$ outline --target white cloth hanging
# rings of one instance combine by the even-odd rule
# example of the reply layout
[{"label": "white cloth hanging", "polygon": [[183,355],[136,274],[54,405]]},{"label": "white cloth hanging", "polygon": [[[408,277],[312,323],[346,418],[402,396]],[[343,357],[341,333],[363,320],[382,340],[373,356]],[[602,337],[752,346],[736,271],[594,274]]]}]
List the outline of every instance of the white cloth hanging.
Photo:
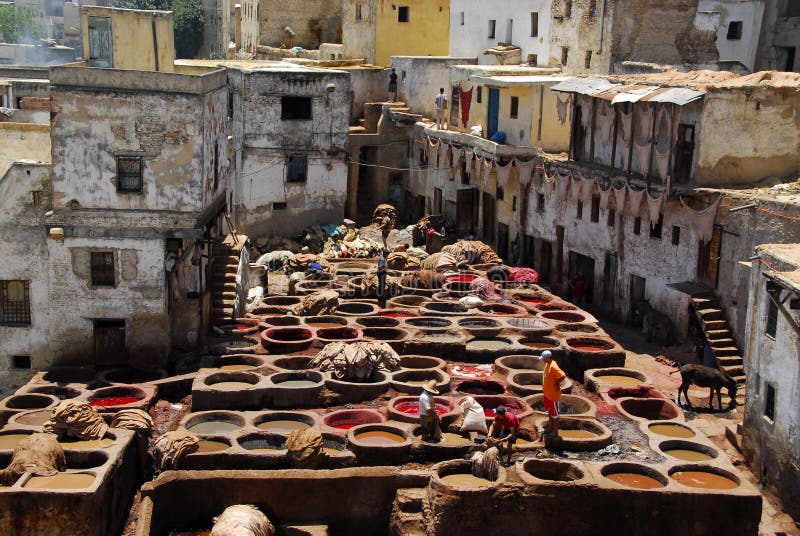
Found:
[{"label": "white cloth hanging", "polygon": [[504,190],[508,189],[507,188],[513,164],[513,160],[508,162],[504,167],[498,163],[495,167],[496,171],[496,177],[498,186]]},{"label": "white cloth hanging", "polygon": [[543,176],[542,192],[548,197],[552,196],[555,189],[556,179],[557,172],[554,167],[552,175],[548,175],[546,167],[545,167],[542,174]]},{"label": "white cloth hanging", "polygon": [[466,161],[466,172],[469,183],[474,172],[475,159],[476,157],[474,151],[474,150],[464,150],[464,157]]},{"label": "white cloth hanging", "polygon": [[449,158],[448,152],[450,148],[449,144],[445,141],[441,141],[439,147],[438,154],[438,158],[437,169],[444,169],[449,168],[450,159]]},{"label": "white cloth hanging", "polygon": [[429,169],[434,169],[438,168],[438,163],[439,147],[442,141],[438,140],[435,143],[432,139],[428,138],[428,165]]},{"label": "white cloth hanging", "polygon": [[556,177],[555,184],[558,198],[561,202],[566,201],[569,188],[571,181],[571,176],[570,172],[564,173],[560,169],[556,168]]},{"label": "white cloth hanging", "polygon": [[719,195],[710,205],[701,210],[695,210],[687,204],[681,195],[680,200],[682,208],[682,220],[690,224],[697,234],[699,240],[707,243],[712,239],[714,224],[719,205],[723,195]]},{"label": "white cloth hanging", "polygon": [[669,149],[662,153],[659,150],[658,146],[656,146],[655,151],[655,158],[659,175],[660,178],[665,180],[669,173]]},{"label": "white cloth hanging", "polygon": [[605,113],[598,113],[596,117],[596,126],[599,131],[600,137],[600,144],[604,147],[609,147],[613,130],[614,116],[615,116],[613,107],[608,101],[601,101],[604,103],[599,111]]},{"label": "white cloth hanging", "polygon": [[646,200],[648,208],[648,213],[650,225],[654,225],[658,222],[662,207],[664,195],[665,195],[666,191],[657,196],[652,195],[648,186],[647,190]]},{"label": "white cloth hanging", "polygon": [[635,153],[637,162],[636,169],[640,174],[645,176],[649,174],[649,169],[651,146],[650,142],[645,142],[642,146],[638,141],[634,141],[634,153]]},{"label": "white cloth hanging", "polygon": [[630,200],[629,205],[629,210],[630,214],[636,217],[640,216],[643,199],[647,190],[643,189],[638,190],[629,186],[628,185],[627,189]]},{"label": "white cloth hanging", "polygon": [[615,207],[617,211],[621,213],[624,211],[625,205],[626,194],[628,189],[626,183],[624,182],[619,183],[621,187],[617,187],[612,181],[612,188],[611,188],[614,199]]},{"label": "white cloth hanging", "polygon": [[557,105],[557,111],[558,119],[561,124],[565,124],[567,120],[568,106],[572,98],[572,94],[568,94],[562,102],[560,93],[556,93]]},{"label": "white cloth hanging", "polygon": [[517,169],[518,181],[520,185],[526,186],[532,182],[532,176],[534,165],[534,161],[532,160],[526,162],[517,160],[515,159],[514,161]]}]

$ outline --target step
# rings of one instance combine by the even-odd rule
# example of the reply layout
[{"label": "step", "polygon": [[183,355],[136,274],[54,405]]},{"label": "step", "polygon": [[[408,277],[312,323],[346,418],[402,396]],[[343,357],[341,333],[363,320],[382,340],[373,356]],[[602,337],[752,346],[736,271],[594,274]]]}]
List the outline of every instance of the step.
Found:
[{"label": "step", "polygon": [[713,346],[712,350],[714,354],[717,358],[723,357],[734,356],[738,356],[740,352],[737,346]]},{"label": "step", "polygon": [[744,370],[743,365],[734,365],[732,366],[723,366],[719,368],[728,375],[734,378],[741,376],[744,379]]},{"label": "step", "polygon": [[697,311],[702,320],[706,321],[711,320],[724,320],[724,315],[722,311],[718,309],[714,308],[707,308]]},{"label": "step", "polygon": [[227,300],[231,300],[236,299],[238,293],[234,290],[226,290],[220,291],[215,289],[213,293],[214,300],[220,299]]},{"label": "step", "polygon": [[223,309],[228,310],[228,309],[232,310],[235,308],[236,304],[235,300],[217,300],[215,299],[213,303],[213,309]]},{"label": "step", "polygon": [[212,270],[215,274],[217,273],[226,272],[231,272],[236,273],[239,269],[239,263],[230,263],[224,264],[220,263],[216,263],[212,266]]},{"label": "step", "polygon": [[707,331],[724,330],[730,328],[726,320],[707,320],[703,319],[704,330]]},{"label": "step", "polygon": [[742,375],[734,376],[731,377],[739,384],[744,384],[746,381],[746,377],[743,373]]},{"label": "step", "polygon": [[740,433],[739,426],[730,424],[725,426],[725,435],[727,439],[734,448],[740,453],[742,453],[742,434]]},{"label": "step", "polygon": [[690,299],[692,303],[696,309],[711,308],[718,308],[719,303],[718,299],[714,298],[699,297]]},{"label": "step", "polygon": [[363,126],[350,126],[348,129],[349,134],[363,134],[367,133],[367,129]]},{"label": "step", "polygon": [[707,338],[711,341],[717,341],[720,339],[729,339],[733,333],[728,329],[719,329],[715,330],[707,330],[705,331]]},{"label": "step", "polygon": [[735,340],[731,338],[722,338],[720,339],[714,339],[712,345],[711,343],[712,349],[716,351],[717,348],[728,348],[733,347],[737,348],[738,353],[738,346]]},{"label": "step", "polygon": [[741,356],[737,355],[731,355],[729,356],[716,356],[716,360],[719,366],[723,366],[727,367],[734,366],[743,366],[743,360]]},{"label": "step", "polygon": [[423,503],[426,493],[426,488],[402,488],[397,490],[396,501],[402,512],[411,513],[422,512]]},{"label": "step", "polygon": [[222,252],[216,253],[213,255],[214,263],[226,262],[231,263],[238,263],[240,259],[238,255],[232,254],[226,250]]}]

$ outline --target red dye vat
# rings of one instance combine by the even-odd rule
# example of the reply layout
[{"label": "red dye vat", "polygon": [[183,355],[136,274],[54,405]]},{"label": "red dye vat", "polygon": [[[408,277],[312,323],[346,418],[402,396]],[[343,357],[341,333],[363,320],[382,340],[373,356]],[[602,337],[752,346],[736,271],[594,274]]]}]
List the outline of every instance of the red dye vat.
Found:
[{"label": "red dye vat", "polygon": [[539,298],[529,297],[521,297],[517,299],[522,302],[538,304],[545,303],[547,303],[548,300],[543,299]]},{"label": "red dye vat", "polygon": [[606,348],[600,346],[588,345],[570,345],[570,347],[578,350],[590,352],[597,352],[606,350]]},{"label": "red dye vat", "polygon": [[234,326],[234,331],[243,331],[251,329],[253,326],[245,324],[238,324]]},{"label": "red dye vat", "polygon": [[133,397],[119,396],[117,397],[108,397],[96,399],[90,402],[90,406],[99,407],[104,407],[117,406],[124,405],[136,402],[140,399]]},{"label": "red dye vat", "polygon": [[341,423],[334,425],[334,428],[346,430],[354,427],[357,426],[363,423],[355,422],[351,422],[349,423]]},{"label": "red dye vat", "polygon": [[492,410],[488,409],[484,409],[484,414],[486,418],[494,418],[496,417],[496,413]]},{"label": "red dye vat", "polygon": [[460,275],[447,276],[445,279],[449,282],[466,283],[470,283],[478,277],[471,274],[464,274]]},{"label": "red dye vat", "polygon": [[[403,402],[395,405],[394,408],[397,411],[406,414],[415,415],[419,414],[419,406],[418,402]],[[440,404],[435,404],[435,409],[438,414],[443,414],[447,413],[449,409],[446,405]]]},{"label": "red dye vat", "polygon": [[397,312],[390,312],[388,313],[382,313],[378,316],[393,318],[408,317],[416,316],[415,315],[411,313]]}]

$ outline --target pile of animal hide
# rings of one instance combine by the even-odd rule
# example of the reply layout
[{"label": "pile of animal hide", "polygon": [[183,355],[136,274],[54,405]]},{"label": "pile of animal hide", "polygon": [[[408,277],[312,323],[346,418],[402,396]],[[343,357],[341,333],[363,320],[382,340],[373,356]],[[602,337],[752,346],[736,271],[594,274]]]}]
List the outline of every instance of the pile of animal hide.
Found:
[{"label": "pile of animal hide", "polygon": [[400,284],[405,287],[409,288],[430,289],[440,289],[445,279],[443,274],[432,270],[419,270],[421,271],[405,274],[401,277]]},{"label": "pile of animal hide", "polygon": [[388,255],[386,259],[387,265],[388,268],[394,270],[406,270],[411,271],[420,269],[421,261],[419,257],[407,251],[396,251]]},{"label": "pile of animal hide", "polygon": [[490,246],[480,241],[461,240],[453,244],[443,247],[441,252],[451,254],[456,260],[457,264],[464,262],[468,264],[493,264],[500,263],[503,261]]},{"label": "pile of animal hide", "polygon": [[382,242],[377,241],[372,238],[354,230],[349,230],[342,240],[329,239],[325,244],[322,255],[327,258],[369,258],[376,257],[383,249]]},{"label": "pile of animal hide", "polygon": [[296,430],[291,432],[286,442],[286,447],[288,451],[288,455],[293,467],[300,469],[316,469],[324,462],[325,458],[323,449],[324,445],[322,436],[320,432],[311,428]]},{"label": "pile of animal hide", "polygon": [[492,481],[496,480],[499,474],[500,462],[499,451],[497,447],[490,447],[484,452],[476,452],[471,459],[471,471],[474,476]]},{"label": "pile of animal hide", "polygon": [[18,443],[14,450],[10,464],[4,470],[0,471],[0,485],[11,486],[26,472],[30,472],[38,476],[51,476],[61,471],[66,471],[67,467],[63,449],[56,436],[50,433],[34,433]]},{"label": "pile of animal hide", "polygon": [[237,504],[226,508],[220,516],[216,518],[211,532],[211,536],[275,536],[276,530],[265,514],[252,505]]},{"label": "pile of animal hide", "polygon": [[[391,204],[380,204],[374,209],[372,219],[372,224],[381,229],[387,230],[395,228],[397,220],[397,211]],[[390,222],[389,228],[385,229],[385,216],[389,217]]]},{"label": "pile of animal hide", "polygon": [[104,437],[109,427],[99,413],[85,401],[64,400],[54,409],[50,419],[41,427],[44,432],[60,435],[65,435],[83,440],[96,440]]},{"label": "pile of animal hide", "polygon": [[149,436],[152,430],[153,422],[149,414],[142,410],[134,409],[124,409],[117,412],[114,416],[111,423],[111,428],[126,429],[135,431],[145,436]]},{"label": "pile of animal hide", "polygon": [[380,342],[368,341],[350,343],[334,342],[326,345],[309,364],[309,368],[315,368],[321,371],[331,371],[335,379],[357,382],[368,381],[376,370],[391,372],[398,369],[400,365],[400,357],[389,344]]},{"label": "pile of animal hide", "polygon": [[291,307],[292,314],[296,316],[313,316],[333,314],[339,306],[339,294],[333,290],[328,289],[314,292],[303,297],[301,302]]},{"label": "pile of animal hide", "polygon": [[287,262],[285,269],[286,273],[289,274],[296,272],[304,272],[309,269],[312,262],[316,262],[321,265],[324,272],[331,272],[331,267],[327,260],[320,255],[305,253],[300,253],[298,254],[294,254]]},{"label": "pile of animal hide", "polygon": [[443,250],[443,251],[432,254],[422,261],[421,266],[421,270],[430,270],[439,272],[452,271],[458,271],[458,262],[456,256]]},{"label": "pile of animal hide", "polygon": [[[370,273],[363,276],[362,275],[361,282],[356,289],[362,296],[372,296],[377,294],[379,281],[376,273]],[[398,294],[400,277],[388,276],[386,278],[384,293],[394,295]]]},{"label": "pile of animal hide", "polygon": [[154,466],[156,473],[178,468],[181,461],[184,457],[195,452],[199,449],[199,440],[196,436],[182,432],[176,431],[172,431],[164,434],[158,438],[153,446],[153,454]]}]

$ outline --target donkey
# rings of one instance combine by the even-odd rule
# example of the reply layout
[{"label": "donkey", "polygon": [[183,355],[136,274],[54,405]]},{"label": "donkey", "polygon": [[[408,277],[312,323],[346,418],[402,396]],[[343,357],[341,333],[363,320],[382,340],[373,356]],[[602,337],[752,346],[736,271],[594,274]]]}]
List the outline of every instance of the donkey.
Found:
[{"label": "donkey", "polygon": [[700,365],[691,364],[687,364],[680,367],[680,371],[682,382],[678,390],[677,401],[679,405],[682,392],[689,407],[693,407],[688,395],[688,389],[692,384],[702,387],[710,387],[709,400],[709,408],[713,410],[713,397],[715,390],[717,395],[719,410],[722,411],[721,392],[721,388],[725,387],[731,402],[731,407],[735,407],[736,401],[737,384],[735,380],[720,370],[713,368]]}]

